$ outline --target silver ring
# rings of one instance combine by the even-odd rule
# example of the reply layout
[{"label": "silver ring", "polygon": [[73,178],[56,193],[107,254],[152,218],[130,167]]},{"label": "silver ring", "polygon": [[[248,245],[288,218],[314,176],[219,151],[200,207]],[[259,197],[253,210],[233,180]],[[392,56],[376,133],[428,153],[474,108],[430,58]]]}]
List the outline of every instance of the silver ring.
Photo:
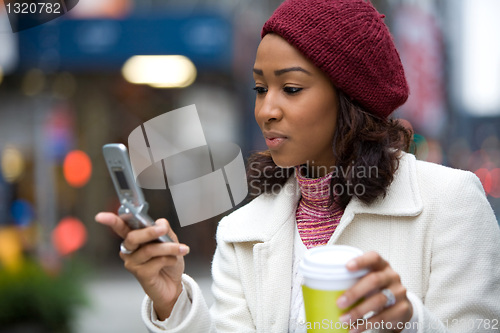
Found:
[{"label": "silver ring", "polygon": [[393,306],[396,302],[395,296],[392,291],[386,288],[382,290],[381,289],[381,293],[385,295],[387,299],[386,304],[385,302],[384,308],[387,308]]},{"label": "silver ring", "polygon": [[123,241],[120,245],[120,252],[127,255],[130,254],[132,254],[134,251],[129,250],[125,247]]}]

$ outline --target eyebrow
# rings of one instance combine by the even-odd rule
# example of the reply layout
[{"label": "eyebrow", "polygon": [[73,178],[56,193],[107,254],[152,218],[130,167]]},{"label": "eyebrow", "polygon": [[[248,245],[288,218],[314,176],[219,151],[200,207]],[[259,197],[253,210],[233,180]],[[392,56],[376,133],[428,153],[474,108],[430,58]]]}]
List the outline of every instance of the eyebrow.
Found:
[{"label": "eyebrow", "polygon": [[[275,76],[278,76],[288,72],[297,71],[305,73],[309,75],[313,75],[310,72],[301,67],[297,67],[291,67],[278,70],[274,71]],[[254,67],[253,72],[258,75],[263,76],[263,71],[260,69],[255,68]]]}]

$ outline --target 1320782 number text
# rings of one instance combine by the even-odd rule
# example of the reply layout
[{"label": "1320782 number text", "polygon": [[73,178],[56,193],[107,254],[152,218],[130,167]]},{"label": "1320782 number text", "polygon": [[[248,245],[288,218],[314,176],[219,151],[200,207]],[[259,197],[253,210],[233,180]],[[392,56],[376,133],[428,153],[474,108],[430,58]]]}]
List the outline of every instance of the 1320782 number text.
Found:
[{"label": "1320782 number text", "polygon": [[40,2],[34,3],[36,2],[17,2],[12,4],[10,3],[6,4],[6,9],[8,14],[62,14],[61,7],[61,3]]}]

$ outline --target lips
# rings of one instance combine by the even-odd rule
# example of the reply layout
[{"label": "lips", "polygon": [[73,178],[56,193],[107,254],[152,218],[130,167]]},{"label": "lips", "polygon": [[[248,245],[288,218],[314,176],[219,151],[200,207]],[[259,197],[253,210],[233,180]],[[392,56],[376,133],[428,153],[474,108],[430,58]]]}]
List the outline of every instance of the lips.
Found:
[{"label": "lips", "polygon": [[263,132],[266,141],[266,145],[271,149],[276,149],[278,148],[285,143],[288,139],[289,138],[285,135],[277,132]]}]

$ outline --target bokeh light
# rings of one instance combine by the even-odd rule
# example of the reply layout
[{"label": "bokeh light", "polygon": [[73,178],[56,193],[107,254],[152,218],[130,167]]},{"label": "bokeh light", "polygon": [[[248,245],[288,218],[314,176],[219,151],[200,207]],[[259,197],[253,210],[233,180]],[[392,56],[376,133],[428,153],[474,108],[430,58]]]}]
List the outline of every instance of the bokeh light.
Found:
[{"label": "bokeh light", "polygon": [[34,96],[42,92],[46,85],[46,81],[45,74],[39,69],[33,69],[26,73],[23,79],[22,84],[22,90],[25,95],[30,96]]},{"label": "bokeh light", "polygon": [[441,164],[443,160],[443,151],[441,146],[439,142],[435,140],[428,140],[427,143],[427,150],[428,150],[427,154],[426,161],[434,163]]},{"label": "bokeh light", "polygon": [[62,72],[57,75],[54,80],[52,84],[52,90],[54,96],[62,99],[67,98],[71,98],[75,94],[77,87],[77,83],[75,77],[71,73],[67,72]]},{"label": "bokeh light", "polygon": [[495,198],[500,198],[500,168],[496,168],[490,171],[491,184],[490,195]]},{"label": "bokeh light", "polygon": [[22,246],[19,235],[18,231],[13,227],[9,227],[7,228],[0,228],[0,264],[8,270],[17,270],[20,266],[22,262]]},{"label": "bokeh light", "polygon": [[91,161],[89,157],[85,152],[78,150],[70,151],[65,158],[63,165],[63,170],[64,176],[66,180],[71,186],[76,187],[81,187],[85,185],[89,180],[91,176],[92,170],[92,165]]},{"label": "bokeh light", "polygon": [[29,226],[32,222],[34,218],[34,211],[32,205],[28,201],[20,199],[21,200],[16,200],[12,203],[11,208],[11,213],[12,217],[17,225],[21,227]]},{"label": "bokeh light", "polygon": [[495,135],[491,135],[485,139],[482,143],[481,145],[481,149],[490,150],[500,150],[500,143],[499,138]]},{"label": "bokeh light", "polygon": [[130,11],[132,7],[132,0],[108,0],[104,1],[96,0],[90,1],[82,1],[68,14],[74,17],[87,19],[92,18],[122,18],[126,16]]},{"label": "bokeh light", "polygon": [[78,219],[74,217],[64,217],[59,223],[52,233],[52,241],[55,248],[60,255],[67,255],[72,253],[81,248],[85,243],[87,239],[87,231],[83,223]]},{"label": "bokeh light", "polygon": [[452,143],[447,151],[448,159],[451,167],[465,170],[468,166],[468,163],[471,152],[469,144],[464,138],[459,138]]},{"label": "bokeh light", "polygon": [[476,176],[480,179],[480,180],[487,195],[491,192],[492,184],[492,180],[490,172],[485,168],[481,168],[475,171]]},{"label": "bokeh light", "polygon": [[74,113],[71,106],[64,103],[60,103],[52,108],[43,125],[44,135],[46,139],[46,143],[44,146],[44,152],[48,157],[58,161],[62,161],[70,151],[74,149],[74,130],[75,126]]},{"label": "bokeh light", "polygon": [[421,160],[427,160],[427,159],[429,152],[429,147],[427,141],[425,137],[419,134],[414,134],[413,139],[415,143],[416,147],[416,157]]},{"label": "bokeh light", "polygon": [[487,169],[488,170],[492,169],[494,167],[489,158],[487,151],[481,149],[471,153],[469,156],[468,164],[466,168],[464,169],[469,170],[477,170],[483,168]]},{"label": "bokeh light", "polygon": [[126,80],[135,84],[146,84],[158,88],[181,88],[189,86],[195,81],[197,73],[196,67],[189,58],[181,55],[170,55],[166,56],[134,56],[125,62],[122,73]]},{"label": "bokeh light", "polygon": [[485,151],[487,153],[489,160],[494,167],[500,167],[500,142],[498,138],[494,135],[492,135],[485,139],[481,145],[481,150]]},{"label": "bokeh light", "polygon": [[12,146],[7,145],[4,150],[2,154],[1,163],[1,170],[5,181],[12,183],[16,181],[20,178],[23,173],[25,168],[25,164],[23,156],[21,152],[16,148]]}]

